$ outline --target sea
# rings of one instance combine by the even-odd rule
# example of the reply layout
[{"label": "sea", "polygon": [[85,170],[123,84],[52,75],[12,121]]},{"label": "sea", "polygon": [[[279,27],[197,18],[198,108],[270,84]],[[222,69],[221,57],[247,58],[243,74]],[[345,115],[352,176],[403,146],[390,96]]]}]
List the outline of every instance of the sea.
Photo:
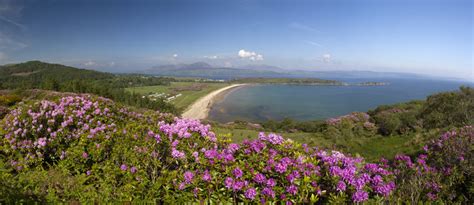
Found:
[{"label": "sea", "polygon": [[375,108],[380,105],[386,105],[415,100],[423,100],[430,95],[441,92],[458,90],[461,85],[474,87],[474,83],[470,82],[454,81],[430,79],[397,79],[391,78],[387,79],[336,79],[347,83],[370,82],[385,82],[389,85],[373,86],[362,86],[358,85],[340,86],[293,85],[276,84],[254,85],[239,87],[225,94],[225,96],[216,101],[211,108],[208,118],[210,120],[224,123],[239,120],[243,120],[251,122],[260,122],[268,120],[281,120],[285,118],[291,118],[297,120],[319,120],[344,115],[356,111],[365,112]]}]

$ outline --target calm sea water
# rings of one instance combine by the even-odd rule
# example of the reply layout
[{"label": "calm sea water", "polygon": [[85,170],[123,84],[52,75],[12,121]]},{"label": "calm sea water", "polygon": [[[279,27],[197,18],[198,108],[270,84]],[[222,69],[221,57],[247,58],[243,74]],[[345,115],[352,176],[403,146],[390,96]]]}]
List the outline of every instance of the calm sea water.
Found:
[{"label": "calm sea water", "polygon": [[[375,80],[379,82],[388,82],[391,84],[384,86],[318,86],[296,85],[262,85],[250,86],[239,88],[227,94],[227,96],[213,105],[209,115],[209,119],[220,122],[230,122],[236,120],[245,120],[255,122],[272,119],[275,120],[280,120],[286,117],[301,120],[305,120],[326,119],[332,117],[343,115],[356,111],[367,111],[383,104],[391,104],[419,99],[424,99],[429,95],[443,91],[457,90],[461,85],[468,85],[472,87],[474,85],[461,82],[411,79],[389,79],[387,80]],[[363,82],[373,79],[357,80]],[[348,83],[349,80],[339,79]]]}]

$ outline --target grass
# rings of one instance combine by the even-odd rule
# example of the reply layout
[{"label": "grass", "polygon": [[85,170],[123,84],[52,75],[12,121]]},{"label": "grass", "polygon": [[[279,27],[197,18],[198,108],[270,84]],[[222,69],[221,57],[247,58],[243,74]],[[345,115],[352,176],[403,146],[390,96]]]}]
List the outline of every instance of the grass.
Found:
[{"label": "grass", "polygon": [[[214,83],[192,82],[171,82],[171,85],[167,86],[152,86],[136,87],[126,88],[127,91],[146,95],[152,93],[165,93],[174,95],[179,93],[183,94],[170,102],[178,108],[184,110],[190,105],[198,99],[204,96],[213,91],[229,85],[228,83]],[[193,90],[175,91],[174,89],[178,89],[182,88],[186,89],[196,85],[198,86],[202,86],[200,90]]]},{"label": "grass", "polygon": [[[376,135],[369,137],[360,137],[348,139],[341,138],[339,139],[332,139],[320,133],[308,133],[299,132],[295,133],[277,133],[284,137],[300,143],[304,143],[310,146],[339,150],[354,156],[362,156],[368,161],[376,161],[383,157],[389,159],[393,159],[394,155],[402,153],[407,154],[412,154],[420,150],[422,146],[429,136],[437,136],[433,133],[417,134],[413,133],[405,135],[384,136]],[[213,131],[219,136],[228,136],[234,142],[241,142],[246,139],[257,139],[259,131],[255,130],[246,129],[224,128],[226,127],[213,126]]]}]

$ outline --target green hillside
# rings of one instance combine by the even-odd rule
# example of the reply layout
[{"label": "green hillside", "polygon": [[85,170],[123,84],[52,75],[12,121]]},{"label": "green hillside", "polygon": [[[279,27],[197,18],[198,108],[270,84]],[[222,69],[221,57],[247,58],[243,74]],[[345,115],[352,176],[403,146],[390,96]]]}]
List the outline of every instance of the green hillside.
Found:
[{"label": "green hillside", "polygon": [[162,85],[167,85],[174,79],[170,78],[136,75],[117,75],[96,71],[71,67],[58,64],[53,64],[37,61],[30,61],[23,63],[0,66],[0,89],[16,90],[39,89],[67,92],[82,93],[89,93],[113,99],[117,102],[137,107],[159,110],[175,113],[180,112],[171,104],[167,103],[160,99],[153,101],[147,98],[142,98],[141,95],[128,92],[124,89],[128,87]]},{"label": "green hillside", "polygon": [[23,63],[0,66],[0,89],[33,88],[39,88],[49,81],[53,80],[59,83],[75,80],[97,80],[114,78],[113,74],[84,69],[80,69],[62,65],[60,64],[51,64],[38,61],[31,61]]}]

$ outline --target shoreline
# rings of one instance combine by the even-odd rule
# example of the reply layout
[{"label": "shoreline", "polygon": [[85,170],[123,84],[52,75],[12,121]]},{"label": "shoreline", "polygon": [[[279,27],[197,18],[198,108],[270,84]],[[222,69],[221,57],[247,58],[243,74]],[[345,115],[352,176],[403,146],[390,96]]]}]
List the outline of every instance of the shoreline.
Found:
[{"label": "shoreline", "polygon": [[249,84],[233,84],[228,86],[227,86],[214,91],[200,98],[192,104],[185,110],[181,116],[184,118],[193,119],[197,119],[199,120],[206,119],[208,116],[210,109],[218,97],[235,88],[247,85]]}]

